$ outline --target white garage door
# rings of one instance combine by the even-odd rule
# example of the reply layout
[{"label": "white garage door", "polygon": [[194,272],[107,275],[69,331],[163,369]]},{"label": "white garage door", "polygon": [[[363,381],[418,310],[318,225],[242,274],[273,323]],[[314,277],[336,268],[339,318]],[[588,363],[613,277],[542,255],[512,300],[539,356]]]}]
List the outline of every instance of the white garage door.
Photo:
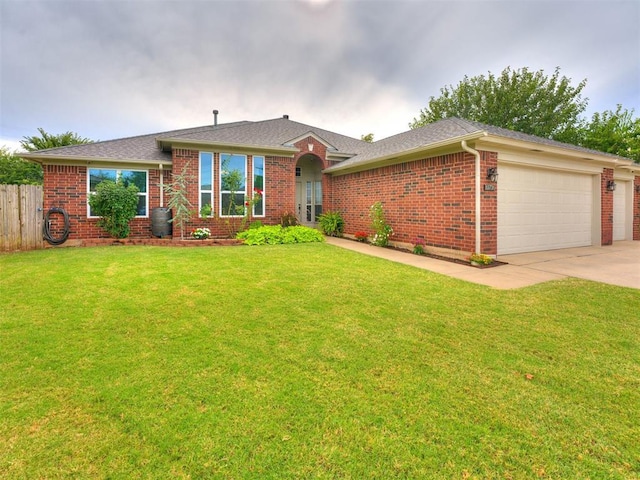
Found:
[{"label": "white garage door", "polygon": [[626,239],[627,209],[626,200],[626,192],[627,182],[617,182],[616,190],[614,192],[614,200],[613,207],[614,205],[613,220],[613,239],[614,241]]},{"label": "white garage door", "polygon": [[504,254],[556,249],[592,245],[593,176],[586,174],[564,172],[509,165],[499,165],[498,192],[498,254]]}]

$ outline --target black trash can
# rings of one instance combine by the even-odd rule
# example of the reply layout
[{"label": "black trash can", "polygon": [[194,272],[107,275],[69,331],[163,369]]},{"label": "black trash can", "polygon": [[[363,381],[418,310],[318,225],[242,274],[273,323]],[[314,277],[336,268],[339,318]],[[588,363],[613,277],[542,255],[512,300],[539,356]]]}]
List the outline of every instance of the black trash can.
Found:
[{"label": "black trash can", "polygon": [[171,209],[164,207],[157,207],[152,209],[151,220],[152,235],[156,237],[161,237],[168,236],[172,234],[172,224],[170,221],[172,217]]}]

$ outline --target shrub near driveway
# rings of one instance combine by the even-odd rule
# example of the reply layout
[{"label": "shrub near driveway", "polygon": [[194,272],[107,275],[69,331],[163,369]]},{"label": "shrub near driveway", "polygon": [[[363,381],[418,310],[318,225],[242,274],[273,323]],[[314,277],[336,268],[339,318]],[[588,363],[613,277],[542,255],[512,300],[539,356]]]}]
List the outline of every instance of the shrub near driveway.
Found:
[{"label": "shrub near driveway", "polygon": [[495,290],[317,243],[246,248],[196,248],[124,247],[46,250],[0,256],[2,310],[0,319],[0,478],[114,477],[119,478],[632,478],[638,477],[640,385],[638,379],[640,324],[640,300],[635,290],[575,280],[548,283],[514,291]]}]

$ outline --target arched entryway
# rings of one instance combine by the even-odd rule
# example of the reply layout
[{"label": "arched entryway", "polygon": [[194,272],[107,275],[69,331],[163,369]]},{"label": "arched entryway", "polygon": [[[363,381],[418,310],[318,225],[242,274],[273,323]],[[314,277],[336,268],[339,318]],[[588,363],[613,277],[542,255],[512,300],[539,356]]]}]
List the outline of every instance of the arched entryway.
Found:
[{"label": "arched entryway", "polygon": [[315,155],[311,154],[305,154],[299,158],[296,167],[296,213],[299,223],[303,225],[314,227],[316,226],[318,216],[322,213],[323,209],[322,166],[322,160]]}]

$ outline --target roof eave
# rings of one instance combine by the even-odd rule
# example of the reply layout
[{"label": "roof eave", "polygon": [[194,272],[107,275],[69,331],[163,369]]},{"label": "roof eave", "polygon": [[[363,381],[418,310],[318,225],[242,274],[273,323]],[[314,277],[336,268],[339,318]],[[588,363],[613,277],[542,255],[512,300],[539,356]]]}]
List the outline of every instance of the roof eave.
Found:
[{"label": "roof eave", "polygon": [[203,148],[216,151],[233,153],[237,152],[246,153],[268,153],[276,155],[293,157],[299,150],[293,147],[266,145],[258,145],[240,144],[225,142],[216,142],[197,140],[186,140],[182,139],[178,140],[170,138],[158,138],[156,141],[159,149],[163,149],[165,145],[174,148]]},{"label": "roof eave", "polygon": [[94,163],[128,164],[147,165],[172,165],[171,159],[163,160],[159,159],[155,160],[128,158],[114,158],[104,157],[82,156],[39,155],[35,153],[24,154],[18,155],[22,158],[34,161],[41,164],[54,164],[77,165],[84,165]]},{"label": "roof eave", "polygon": [[351,165],[346,165],[338,164],[324,170],[325,173],[341,175],[377,168],[394,164],[407,162],[429,157],[445,154],[452,153],[460,150],[459,145],[462,141],[470,141],[477,140],[487,135],[486,131],[477,131],[472,133],[447,139],[413,148],[408,150],[377,157]]},{"label": "roof eave", "polygon": [[509,138],[489,134],[479,142],[479,148],[495,145],[505,147],[509,147],[521,150],[526,150],[537,153],[545,153],[580,160],[586,160],[610,166],[617,167],[624,165],[633,164],[631,160],[594,151],[582,150],[578,147],[574,149],[569,146],[565,147],[561,146],[550,145],[533,141],[529,141]]}]

